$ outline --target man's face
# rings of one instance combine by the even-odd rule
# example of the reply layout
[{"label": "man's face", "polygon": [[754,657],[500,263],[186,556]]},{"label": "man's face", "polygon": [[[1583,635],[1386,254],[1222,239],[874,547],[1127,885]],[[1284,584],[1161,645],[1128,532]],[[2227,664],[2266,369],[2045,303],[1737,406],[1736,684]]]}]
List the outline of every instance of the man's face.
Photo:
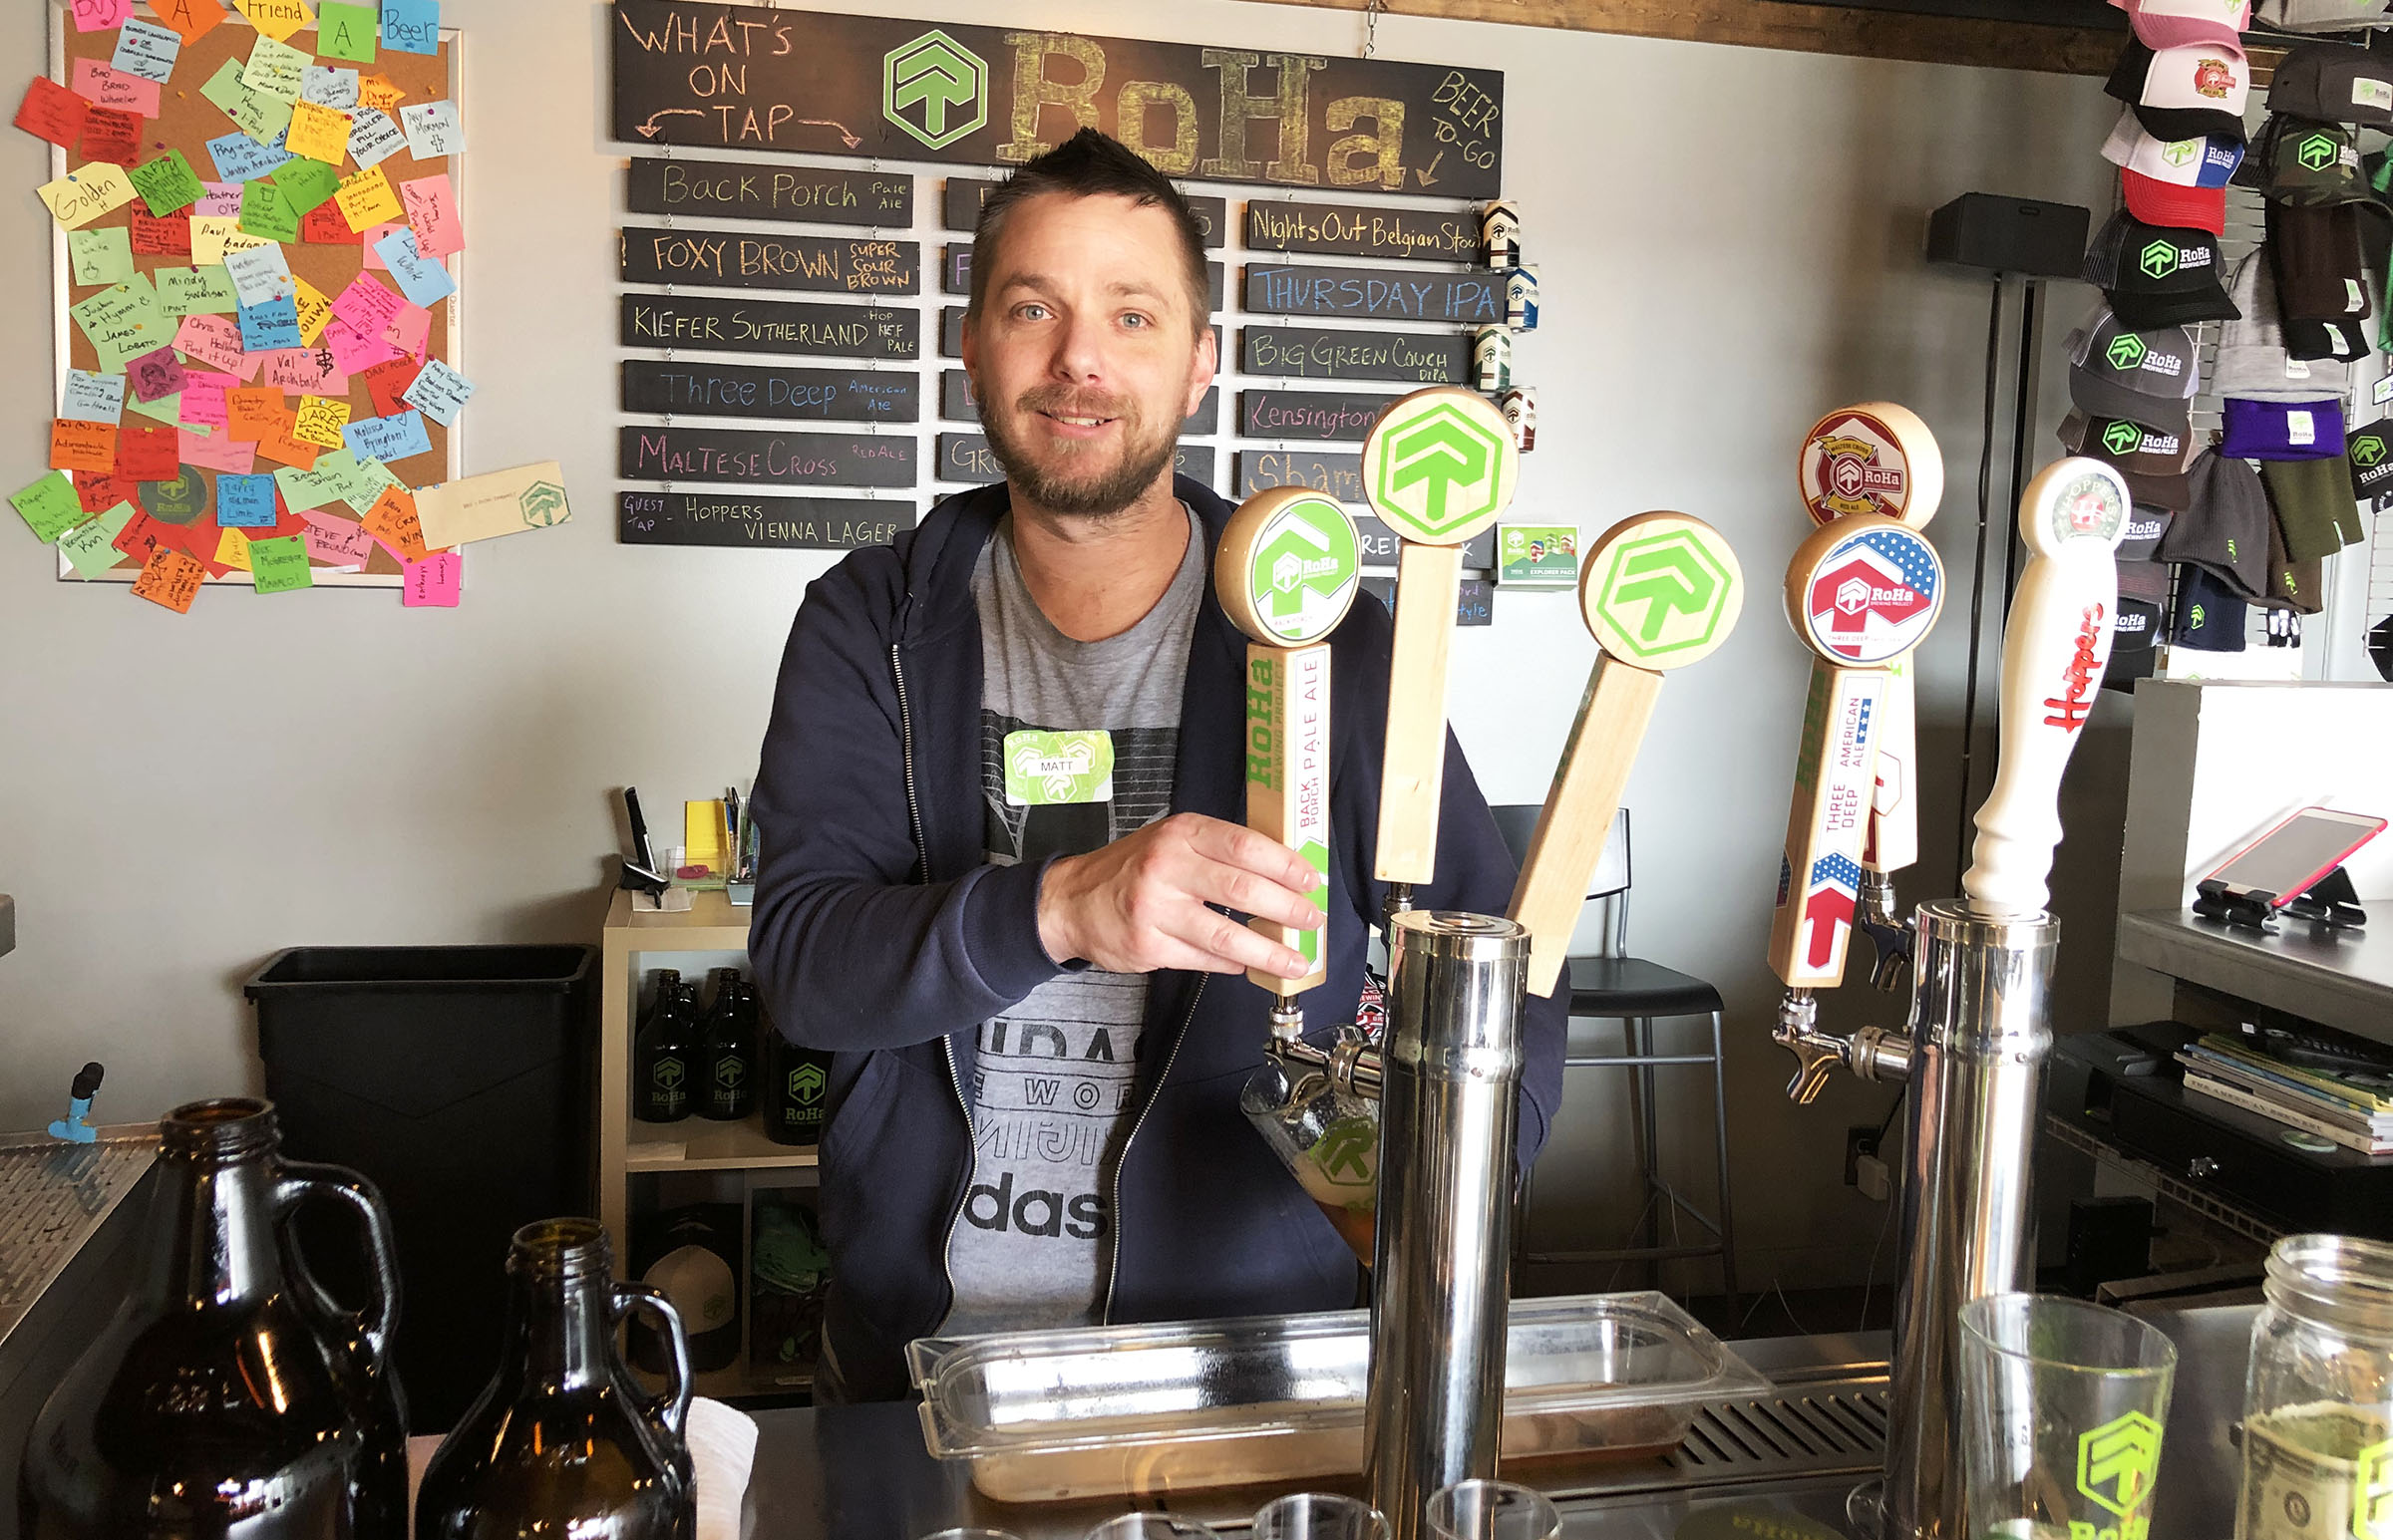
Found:
[{"label": "man's face", "polygon": [[991,447],[1018,492],[1049,512],[1102,515],[1124,509],[1167,475],[1179,429],[1212,382],[1215,364],[1211,329],[1193,314],[1181,245],[1169,213],[1119,195],[1078,196],[1050,193],[1033,196],[1010,210],[985,285],[982,315],[963,332],[963,355]]}]

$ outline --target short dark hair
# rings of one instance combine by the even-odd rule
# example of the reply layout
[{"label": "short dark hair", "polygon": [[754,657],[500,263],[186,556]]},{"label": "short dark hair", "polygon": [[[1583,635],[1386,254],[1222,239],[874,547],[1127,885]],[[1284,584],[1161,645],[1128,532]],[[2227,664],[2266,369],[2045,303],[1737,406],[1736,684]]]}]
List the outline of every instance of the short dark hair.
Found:
[{"label": "short dark hair", "polygon": [[1201,228],[1187,200],[1157,168],[1122,143],[1092,128],[1083,128],[1067,141],[1028,161],[987,194],[977,217],[967,318],[976,322],[982,312],[994,254],[1013,206],[1029,198],[1048,193],[1127,196],[1140,206],[1160,206],[1170,217],[1180,238],[1194,331],[1200,335],[1208,323],[1210,289]]}]

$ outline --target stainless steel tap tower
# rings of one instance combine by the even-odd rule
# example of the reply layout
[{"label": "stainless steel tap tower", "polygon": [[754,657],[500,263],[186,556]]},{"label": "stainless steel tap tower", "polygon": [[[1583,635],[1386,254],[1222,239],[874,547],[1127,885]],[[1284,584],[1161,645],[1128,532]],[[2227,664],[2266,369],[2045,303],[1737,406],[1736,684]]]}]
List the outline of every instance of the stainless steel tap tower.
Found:
[{"label": "stainless steel tap tower", "polygon": [[[2003,649],[2001,762],[1993,789],[1976,815],[1978,835],[1962,901],[1921,903],[1914,918],[1914,985],[1907,1031],[1899,1037],[1867,1027],[1848,1038],[1819,1032],[1810,988],[1791,988],[1775,1036],[1800,1062],[1789,1094],[1807,1103],[1839,1064],[1868,1079],[1909,1083],[1906,1172],[1900,1213],[1904,1278],[1896,1309],[1885,1481],[1856,1492],[1851,1515],[1859,1529],[1886,1540],[1961,1540],[1957,1313],[1972,1299],[2029,1286],[2033,1273],[2026,1204],[2041,1067],[2051,1043],[2047,1002],[2059,929],[2044,907],[2050,861],[2061,832],[2056,803],[2060,779],[2106,665],[2117,588],[2112,553],[2130,507],[2126,486],[2107,464],[2066,459],[2041,471],[2022,496],[2020,528],[2033,555],[2010,614]],[[1852,748],[1850,735],[1824,752],[1830,764]],[[1841,970],[1842,934],[1832,951]]]}]

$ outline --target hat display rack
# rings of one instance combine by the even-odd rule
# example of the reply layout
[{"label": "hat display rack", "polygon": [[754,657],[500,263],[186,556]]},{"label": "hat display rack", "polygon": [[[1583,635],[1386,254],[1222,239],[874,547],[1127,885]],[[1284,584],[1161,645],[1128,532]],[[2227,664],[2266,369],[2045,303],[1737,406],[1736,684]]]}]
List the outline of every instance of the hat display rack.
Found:
[{"label": "hat display rack", "polygon": [[[2090,243],[2083,275],[2104,297],[2067,341],[2073,411],[2059,432],[2065,450],[2107,460],[2125,474],[2136,506],[2119,554],[2120,597],[2107,685],[2130,690],[2139,676],[2298,677],[2302,665],[2289,653],[2276,665],[2220,658],[2252,646],[2298,648],[2303,618],[2326,607],[2328,557],[2366,537],[2361,510],[2393,496],[2393,382],[2384,278],[2393,235],[2393,49],[2385,0],[2268,0],[2224,11],[2213,0],[2114,0],[2126,13],[2132,36],[2105,88],[2123,107],[2101,154],[2119,168],[2120,205]],[[2364,616],[2376,670],[2393,677],[2393,539],[2375,547]]]}]

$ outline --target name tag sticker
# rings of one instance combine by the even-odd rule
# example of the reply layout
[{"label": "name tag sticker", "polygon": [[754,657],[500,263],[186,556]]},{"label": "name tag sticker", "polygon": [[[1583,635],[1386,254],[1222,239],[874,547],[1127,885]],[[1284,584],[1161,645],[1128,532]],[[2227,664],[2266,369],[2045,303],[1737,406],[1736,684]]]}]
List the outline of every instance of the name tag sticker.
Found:
[{"label": "name tag sticker", "polygon": [[1067,732],[1024,730],[1007,734],[1002,747],[1007,803],[1015,807],[1110,802],[1113,797],[1114,749],[1109,731]]}]

